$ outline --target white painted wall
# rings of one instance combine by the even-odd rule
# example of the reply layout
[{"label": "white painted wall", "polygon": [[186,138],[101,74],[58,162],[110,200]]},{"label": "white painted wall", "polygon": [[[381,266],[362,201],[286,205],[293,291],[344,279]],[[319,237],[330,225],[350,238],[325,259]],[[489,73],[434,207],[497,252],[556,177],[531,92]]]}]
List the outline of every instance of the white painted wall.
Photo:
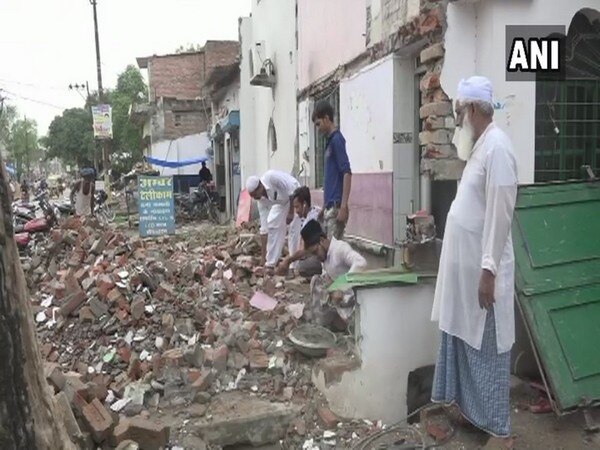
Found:
[{"label": "white painted wall", "polygon": [[298,71],[299,89],[303,89],[334,70],[340,65],[347,62],[365,50],[366,12],[366,6],[367,0],[298,0],[298,32],[299,40]]},{"label": "white painted wall", "polygon": [[239,94],[240,102],[240,161],[242,176],[242,186],[246,177],[257,172],[257,164],[254,156],[256,151],[255,144],[256,136],[254,111],[255,109],[255,98],[257,91],[249,84],[251,80],[249,51],[254,48],[252,36],[252,19],[249,17],[243,17],[240,22],[241,54],[240,81],[240,90]]},{"label": "white painted wall", "polygon": [[353,172],[358,173],[389,172],[393,171],[393,137],[394,127],[393,123],[394,111],[394,59],[390,56],[362,70],[353,77],[340,81],[340,116],[341,130],[346,139],[347,149]]},{"label": "white painted wall", "polygon": [[[207,151],[211,146],[211,141],[207,132],[187,136],[174,140],[168,140],[157,142],[152,144],[152,149],[151,156],[160,159],[171,161],[189,160],[203,157],[207,155]],[[166,176],[173,175],[193,175],[198,174],[202,164],[196,164],[175,169],[153,166],[155,170],[159,170],[161,174]],[[211,166],[210,170],[215,170]]]},{"label": "white painted wall", "polygon": [[315,159],[314,136],[315,129],[311,119],[313,105],[311,100],[307,99],[298,103],[298,139],[300,162],[300,169],[299,181],[304,185],[314,187],[314,180],[311,180],[311,173],[312,163]]},{"label": "white painted wall", "polygon": [[544,0],[515,1],[497,0],[487,0],[472,4],[448,3],[448,26],[445,38],[446,54],[441,78],[442,86],[451,99],[455,96],[457,85],[460,79],[476,74],[488,77],[493,82],[495,93],[495,100],[503,104],[503,109],[496,111],[495,120],[507,133],[512,139],[516,154],[520,183],[530,183],[534,181],[535,145],[535,82],[507,82],[505,78],[505,25],[564,25],[568,28],[573,17],[580,9],[594,7],[600,11],[600,3],[595,0],[572,0],[566,1]]},{"label": "white painted wall", "polygon": [[361,367],[354,371],[344,373],[340,382],[326,387],[322,375],[312,378],[318,389],[325,394],[333,412],[345,418],[381,420],[386,424],[392,424],[405,419],[407,412],[407,386],[409,373],[420,367],[435,364],[438,349],[439,333],[437,323],[431,322],[430,318],[434,294],[434,280],[421,281],[415,286],[406,286],[361,288],[356,291],[359,311],[357,329],[361,340],[360,345]]},{"label": "white painted wall", "polygon": [[[297,107],[296,96],[297,84],[296,61],[296,0],[252,0],[252,18],[244,18],[241,25],[242,55],[244,60],[242,64],[242,83],[240,88],[241,108],[241,121],[243,129],[254,127],[253,133],[243,132],[241,136],[241,166],[243,180],[252,174],[260,174],[270,169],[277,169],[291,172],[294,164],[297,132]],[[273,88],[250,86],[249,50],[253,50],[254,73],[258,73],[264,59],[271,59],[275,66],[277,85]],[[272,154],[268,147],[268,126],[273,117],[277,136],[278,150]],[[256,43],[261,43],[261,51],[257,51]]]}]

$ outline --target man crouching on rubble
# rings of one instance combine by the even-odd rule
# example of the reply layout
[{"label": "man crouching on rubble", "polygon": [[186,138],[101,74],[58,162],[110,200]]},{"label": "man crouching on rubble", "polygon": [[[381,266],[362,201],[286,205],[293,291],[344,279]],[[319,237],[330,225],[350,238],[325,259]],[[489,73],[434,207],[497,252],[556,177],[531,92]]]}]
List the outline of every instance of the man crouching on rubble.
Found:
[{"label": "man crouching on rubble", "polygon": [[301,234],[306,252],[315,255],[323,264],[323,275],[314,275],[311,281],[311,297],[307,315],[308,320],[337,331],[342,331],[346,328],[354,308],[354,295],[352,290],[343,291],[327,292],[327,287],[339,277],[347,273],[359,272],[365,269],[367,265],[366,260],[346,242],[339,240],[334,237],[328,238],[321,226],[316,220],[310,220],[302,229]]}]

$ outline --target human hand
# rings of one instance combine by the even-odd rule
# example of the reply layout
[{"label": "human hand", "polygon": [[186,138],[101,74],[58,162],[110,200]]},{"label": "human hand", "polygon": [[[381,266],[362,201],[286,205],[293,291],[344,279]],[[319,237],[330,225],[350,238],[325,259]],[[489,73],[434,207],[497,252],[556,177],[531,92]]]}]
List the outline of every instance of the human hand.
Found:
[{"label": "human hand", "polygon": [[337,303],[341,303],[343,300],[344,296],[342,291],[335,291],[330,294],[330,298],[332,302]]},{"label": "human hand", "polygon": [[349,210],[347,206],[345,207],[340,207],[340,208],[337,215],[337,221],[341,223],[346,224],[348,220],[349,216]]},{"label": "human hand", "polygon": [[318,215],[318,221],[322,223],[324,219],[324,213],[325,211],[323,207],[319,212]]},{"label": "human hand", "polygon": [[489,270],[483,269],[481,274],[478,293],[479,299],[480,308],[490,310],[495,302],[494,296],[495,284],[495,277]]},{"label": "human hand", "polygon": [[280,276],[283,276],[288,274],[290,265],[290,262],[288,258],[284,258],[278,265],[277,267],[276,274]]},{"label": "human hand", "polygon": [[293,221],[295,213],[293,212],[295,211],[289,211],[286,217],[286,224],[288,224],[288,225]]}]

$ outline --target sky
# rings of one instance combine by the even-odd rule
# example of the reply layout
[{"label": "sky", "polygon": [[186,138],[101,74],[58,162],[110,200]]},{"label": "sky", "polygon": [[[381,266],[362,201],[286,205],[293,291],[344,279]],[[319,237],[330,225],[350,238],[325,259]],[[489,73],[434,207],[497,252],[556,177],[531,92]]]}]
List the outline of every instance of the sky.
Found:
[{"label": "sky", "polygon": [[[0,0],[0,94],[8,103],[17,106],[20,115],[37,120],[39,136],[45,135],[52,120],[66,108],[83,106],[85,93],[67,89],[70,84],[89,82],[90,90],[97,90],[96,61],[92,7],[89,0]],[[129,64],[136,65],[136,57],[170,53],[181,45],[202,44],[207,40],[238,40],[238,17],[249,16],[252,0],[97,0],[103,85],[106,89],[114,87],[118,75]]]}]

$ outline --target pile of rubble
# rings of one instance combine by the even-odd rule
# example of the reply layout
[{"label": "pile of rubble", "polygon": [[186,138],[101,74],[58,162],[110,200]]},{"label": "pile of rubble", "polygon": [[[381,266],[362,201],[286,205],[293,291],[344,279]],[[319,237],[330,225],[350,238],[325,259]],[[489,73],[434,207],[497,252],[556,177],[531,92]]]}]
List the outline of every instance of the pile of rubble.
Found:
[{"label": "pile of rubble", "polygon": [[[167,447],[170,431],[168,425],[155,420],[161,411],[178,409],[185,412],[184,424],[195,418],[203,418],[206,426],[217,420],[211,412],[227,393],[243,392],[255,399],[300,407],[285,409],[279,434],[298,449],[312,437],[335,439],[336,433],[350,440],[354,432],[322,431],[338,427],[338,420],[326,407],[313,401],[317,397],[311,382],[311,360],[297,353],[286,337],[302,318],[308,287],[305,281],[260,277],[253,272],[259,247],[253,233],[239,234],[226,228],[207,227],[196,233],[146,240],[114,229],[101,229],[96,222],[72,218],[53,232],[44,256],[30,261],[28,270],[34,312],[46,367],[46,376],[53,388],[73,439],[83,447],[91,448],[99,444],[127,447],[134,440],[143,449]],[[210,431],[198,424],[198,434],[223,446],[237,442],[223,442],[223,433],[213,437]],[[362,423],[352,430],[371,425]]]}]

